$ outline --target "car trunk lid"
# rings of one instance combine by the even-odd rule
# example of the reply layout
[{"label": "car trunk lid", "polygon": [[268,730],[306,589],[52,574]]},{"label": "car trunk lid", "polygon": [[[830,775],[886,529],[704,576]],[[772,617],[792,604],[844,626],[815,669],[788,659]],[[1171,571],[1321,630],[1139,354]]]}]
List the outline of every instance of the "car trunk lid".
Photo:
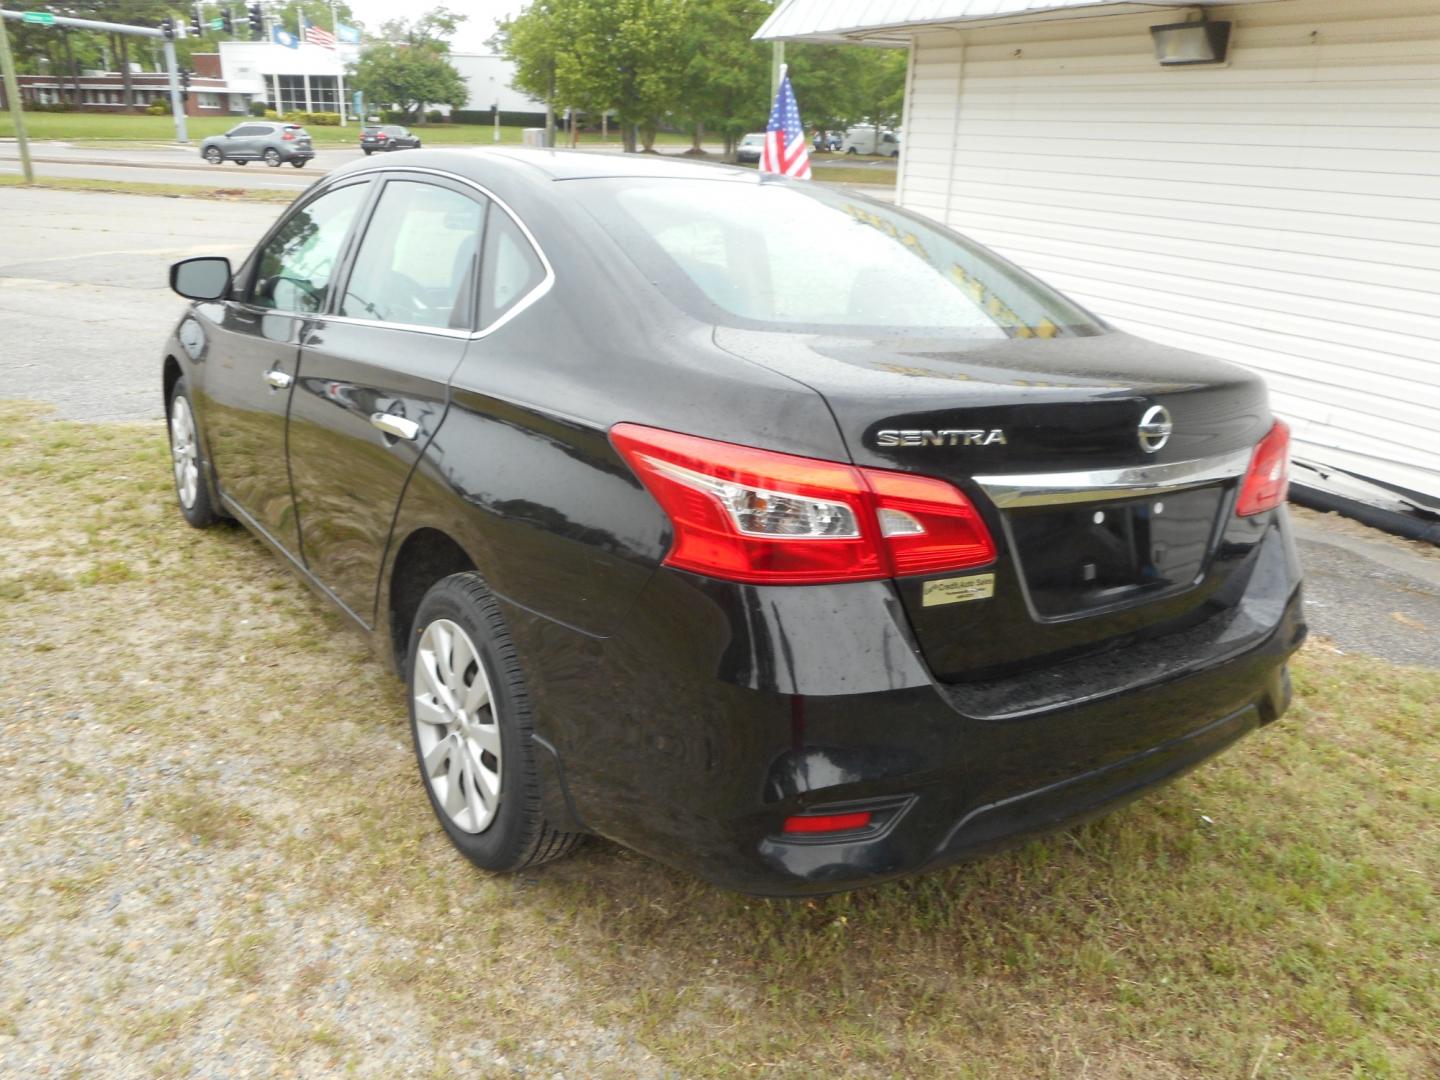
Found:
[{"label": "car trunk lid", "polygon": [[[1234,568],[1215,557],[1249,453],[1271,424],[1261,380],[1234,366],[1112,332],[1088,336],[972,341],[841,337],[720,329],[715,341],[732,353],[808,384],[826,398],[856,464],[922,474],[951,481],[977,503],[995,537],[999,554],[995,565],[977,572],[900,579],[896,585],[931,669],[943,680],[965,680],[1024,670],[1154,632],[1189,626],[1223,602],[1223,585]],[[1142,445],[1140,424],[1149,419],[1148,449]]]}]

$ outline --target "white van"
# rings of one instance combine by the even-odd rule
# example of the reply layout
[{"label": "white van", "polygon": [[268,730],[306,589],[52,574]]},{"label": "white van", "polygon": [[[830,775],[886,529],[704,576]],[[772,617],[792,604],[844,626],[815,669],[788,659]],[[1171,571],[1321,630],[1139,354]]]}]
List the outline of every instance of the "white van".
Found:
[{"label": "white van", "polygon": [[887,129],[881,129],[878,134],[874,125],[857,125],[849,128],[845,133],[842,149],[844,153],[897,157],[900,149],[900,134]]}]

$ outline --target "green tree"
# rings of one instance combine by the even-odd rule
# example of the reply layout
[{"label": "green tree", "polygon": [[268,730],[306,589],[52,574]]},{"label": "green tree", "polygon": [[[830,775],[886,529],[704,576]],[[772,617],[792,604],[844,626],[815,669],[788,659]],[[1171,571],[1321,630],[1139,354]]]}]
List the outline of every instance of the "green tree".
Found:
[{"label": "green tree", "polygon": [[799,44],[787,47],[786,57],[802,118],[808,127],[842,129],[862,120],[892,125],[898,121],[903,95],[906,58],[904,51],[851,45],[821,45]]},{"label": "green tree", "polygon": [[422,116],[426,104],[445,104],[457,108],[464,107],[468,97],[468,88],[464,80],[444,54],[425,47],[382,42],[367,47],[346,75],[349,83],[364,94],[367,101],[379,106],[387,103],[403,112],[408,123]]},{"label": "green tree", "polygon": [[749,38],[772,10],[768,0],[689,0],[685,31],[680,42],[683,65],[679,80],[678,109],[692,127],[697,151],[704,130],[723,137],[726,157],[732,155],[738,137],[763,126],[769,113],[770,45],[754,42]]},{"label": "green tree", "polygon": [[547,143],[554,145],[556,108],[561,104],[557,96],[557,58],[566,46],[565,20],[568,10],[562,0],[536,0],[518,17],[502,20],[488,44],[516,65],[511,87],[546,103]]},{"label": "green tree", "polygon": [[684,35],[688,0],[550,0],[533,4],[508,24],[497,39],[520,70],[530,91],[545,96],[544,83],[553,70],[554,102],[592,114],[614,110],[619,118],[626,152],[636,150],[635,129],[643,131],[646,149],[651,149],[656,126],[678,101],[684,60],[680,43]]},{"label": "green tree", "polygon": [[459,25],[467,20],[468,15],[440,6],[430,10],[411,20],[400,18],[387,21],[380,26],[378,36],[386,42],[428,49],[446,56],[450,51],[450,41]]}]

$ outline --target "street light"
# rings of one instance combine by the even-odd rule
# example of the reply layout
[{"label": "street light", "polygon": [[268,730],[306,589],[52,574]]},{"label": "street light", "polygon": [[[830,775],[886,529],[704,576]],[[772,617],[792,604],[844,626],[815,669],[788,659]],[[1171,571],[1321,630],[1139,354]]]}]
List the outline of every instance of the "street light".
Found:
[{"label": "street light", "polygon": [[492,106],[494,119],[493,140],[494,144],[499,144],[501,140],[499,108],[498,99]]}]

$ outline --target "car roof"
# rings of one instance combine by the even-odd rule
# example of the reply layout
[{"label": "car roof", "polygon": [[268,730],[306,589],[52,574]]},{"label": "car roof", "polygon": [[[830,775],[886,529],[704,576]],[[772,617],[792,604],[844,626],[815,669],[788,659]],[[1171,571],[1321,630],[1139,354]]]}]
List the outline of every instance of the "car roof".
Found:
[{"label": "car roof", "polygon": [[555,180],[613,177],[637,177],[754,180],[755,171],[722,164],[681,160],[657,154],[620,154],[603,152],[501,147],[443,152],[449,157],[480,164],[487,160],[502,158],[535,168]]}]

